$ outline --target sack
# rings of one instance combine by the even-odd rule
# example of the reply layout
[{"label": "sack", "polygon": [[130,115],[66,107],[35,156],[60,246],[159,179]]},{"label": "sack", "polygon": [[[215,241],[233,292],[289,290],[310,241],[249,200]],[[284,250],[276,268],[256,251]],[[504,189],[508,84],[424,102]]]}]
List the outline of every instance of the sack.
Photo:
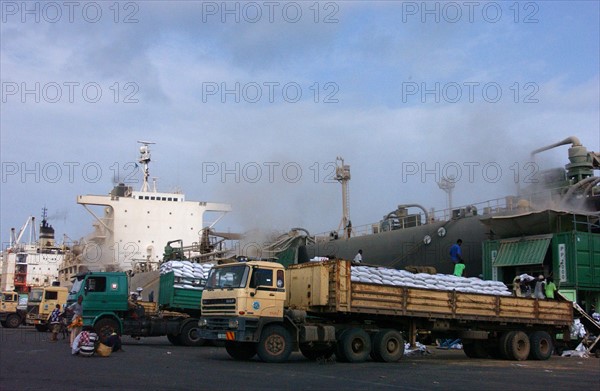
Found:
[{"label": "sack", "polygon": [[96,349],[96,355],[97,355],[101,357],[109,357],[112,352],[112,348],[108,346],[103,344],[104,343],[99,343]]}]

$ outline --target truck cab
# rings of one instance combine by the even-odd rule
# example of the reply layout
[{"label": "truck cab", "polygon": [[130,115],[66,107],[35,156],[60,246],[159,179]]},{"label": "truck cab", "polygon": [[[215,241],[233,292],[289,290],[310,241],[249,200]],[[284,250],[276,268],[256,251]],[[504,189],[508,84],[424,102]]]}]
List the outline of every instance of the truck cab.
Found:
[{"label": "truck cab", "polygon": [[209,273],[202,299],[202,316],[199,324],[201,328],[200,334],[202,338],[225,341],[225,346],[229,354],[236,359],[249,359],[258,353],[263,361],[276,362],[285,361],[293,349],[297,350],[297,336],[298,330],[284,309],[286,297],[285,270],[281,264],[262,261],[252,261],[216,266]]},{"label": "truck cab", "polygon": [[29,292],[27,310],[26,325],[34,325],[37,330],[41,332],[48,331],[47,320],[57,304],[63,307],[67,301],[68,289],[64,287],[52,286],[45,287],[35,287]]},{"label": "truck cab", "polygon": [[24,321],[26,312],[26,294],[25,297],[24,303],[20,296],[17,292],[10,291],[6,291],[0,293],[0,324],[6,328],[16,328]]},{"label": "truck cab", "polygon": [[69,294],[68,301],[68,305],[76,302],[79,296],[83,296],[83,324],[87,326],[94,326],[98,319],[104,317],[119,318],[121,313],[128,311],[128,284],[127,275],[123,272],[91,272],[77,275]]}]

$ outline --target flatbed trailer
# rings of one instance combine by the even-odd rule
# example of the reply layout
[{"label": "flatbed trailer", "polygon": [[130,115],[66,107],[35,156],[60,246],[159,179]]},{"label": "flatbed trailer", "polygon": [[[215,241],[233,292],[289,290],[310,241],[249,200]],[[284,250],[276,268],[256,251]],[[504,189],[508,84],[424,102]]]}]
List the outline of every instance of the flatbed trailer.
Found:
[{"label": "flatbed trailer", "polygon": [[[413,343],[418,332],[425,330],[437,337],[462,338],[465,352],[470,357],[503,357],[508,359],[523,360],[528,358],[547,359],[552,354],[554,338],[559,332],[568,337],[568,329],[573,320],[572,302],[560,300],[540,300],[507,296],[411,287],[360,282],[352,279],[352,263],[344,260],[321,261],[288,266],[283,279],[282,266],[275,263],[253,262],[238,266],[240,272],[249,275],[246,285],[237,288],[218,289],[209,283],[203,297],[201,336],[206,339],[223,339],[229,343],[230,356],[243,358],[252,353],[254,343],[260,357],[266,361],[284,361],[289,354],[285,349],[273,350],[266,347],[288,342],[289,352],[299,349],[307,358],[335,355],[342,361],[361,362],[371,357],[378,361],[396,361],[401,358],[404,348],[404,333]],[[274,272],[265,285],[253,284],[253,274],[268,274],[268,269]],[[270,292],[268,296],[261,296],[262,289]],[[228,302],[236,304],[226,307],[221,304]],[[228,266],[229,270],[236,272],[233,266]]]}]

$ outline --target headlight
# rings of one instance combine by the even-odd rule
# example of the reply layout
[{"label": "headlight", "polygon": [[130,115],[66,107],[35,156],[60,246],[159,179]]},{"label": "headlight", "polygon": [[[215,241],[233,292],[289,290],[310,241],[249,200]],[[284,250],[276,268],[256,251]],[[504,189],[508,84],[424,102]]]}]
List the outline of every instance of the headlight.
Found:
[{"label": "headlight", "polygon": [[229,325],[228,325],[230,329],[237,329],[239,324],[238,320],[236,319],[230,319],[229,321]]},{"label": "headlight", "polygon": [[201,318],[198,323],[198,326],[201,327],[206,327],[208,322],[207,321],[206,319],[202,318]]}]

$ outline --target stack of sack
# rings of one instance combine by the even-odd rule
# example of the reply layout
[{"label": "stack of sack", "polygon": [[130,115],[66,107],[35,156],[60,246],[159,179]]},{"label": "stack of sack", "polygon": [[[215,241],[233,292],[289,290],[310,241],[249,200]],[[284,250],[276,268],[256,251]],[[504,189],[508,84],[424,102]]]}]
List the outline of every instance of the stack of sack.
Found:
[{"label": "stack of sack", "polygon": [[175,282],[174,287],[179,288],[203,290],[209,272],[215,264],[207,263],[202,264],[185,261],[172,260],[164,263],[160,267],[160,274],[166,274],[170,272],[174,272]]},{"label": "stack of sack", "polygon": [[508,296],[512,295],[505,284],[499,281],[492,281],[484,280],[474,277],[468,278],[451,275],[418,273],[414,274],[407,271],[379,267],[357,266],[351,266],[351,280],[356,282],[371,283],[383,285],[404,286],[402,287],[444,290],[449,291],[455,290],[461,292]]}]

